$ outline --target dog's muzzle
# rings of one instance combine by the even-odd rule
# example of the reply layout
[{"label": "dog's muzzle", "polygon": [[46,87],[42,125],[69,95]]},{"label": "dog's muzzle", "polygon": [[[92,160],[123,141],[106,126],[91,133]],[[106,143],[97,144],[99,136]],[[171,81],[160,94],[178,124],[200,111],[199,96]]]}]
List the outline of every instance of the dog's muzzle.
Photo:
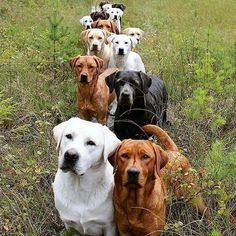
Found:
[{"label": "dog's muzzle", "polygon": [[119,48],[118,51],[118,55],[124,55],[124,49],[123,48]]},{"label": "dog's muzzle", "polygon": [[64,155],[64,160],[62,166],[61,165],[60,169],[66,172],[70,170],[74,171],[73,170],[74,166],[78,160],[79,159],[79,155],[77,151],[74,149],[70,149],[66,151]]},{"label": "dog's muzzle", "polygon": [[81,74],[80,82],[83,83],[88,83],[88,78],[87,74]]},{"label": "dog's muzzle", "polygon": [[98,45],[97,44],[93,44],[92,47],[92,51],[97,51],[98,49]]},{"label": "dog's muzzle", "polygon": [[86,29],[91,29],[91,27],[92,26],[88,25],[87,24]]},{"label": "dog's muzzle", "polygon": [[114,20],[118,20],[118,16],[116,15],[114,15]]},{"label": "dog's muzzle", "polygon": [[138,179],[140,172],[137,168],[138,167],[133,166],[132,167],[128,169],[127,173],[128,175],[128,179],[127,183],[128,185],[131,184],[131,185],[136,184],[134,185],[138,184]]}]

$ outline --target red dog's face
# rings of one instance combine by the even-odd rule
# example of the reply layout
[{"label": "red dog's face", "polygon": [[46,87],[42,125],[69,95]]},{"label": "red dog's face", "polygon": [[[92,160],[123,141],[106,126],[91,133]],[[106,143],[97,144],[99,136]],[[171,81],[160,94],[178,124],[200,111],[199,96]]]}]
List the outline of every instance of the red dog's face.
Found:
[{"label": "red dog's face", "polygon": [[94,80],[98,76],[101,69],[103,65],[103,60],[95,56],[78,56],[69,61],[71,68],[75,71],[77,82],[79,82],[83,84],[87,84]]},{"label": "red dog's face", "polygon": [[115,184],[119,184],[128,188],[141,188],[145,186],[148,182],[154,180],[160,173],[160,169],[165,166],[168,160],[166,153],[158,146],[150,141],[138,140],[125,140],[118,149],[115,156],[116,163],[115,164]]}]

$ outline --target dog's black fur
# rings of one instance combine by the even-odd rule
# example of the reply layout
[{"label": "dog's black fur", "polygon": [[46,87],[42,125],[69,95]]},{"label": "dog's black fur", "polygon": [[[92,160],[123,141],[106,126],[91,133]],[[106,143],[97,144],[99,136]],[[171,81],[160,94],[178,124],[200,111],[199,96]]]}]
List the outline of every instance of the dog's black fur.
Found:
[{"label": "dog's black fur", "polygon": [[118,138],[122,140],[127,138],[138,139],[148,138],[148,136],[142,131],[141,127],[146,124],[157,124],[161,126],[166,122],[167,118],[166,113],[167,107],[168,95],[163,81],[159,79],[155,76],[149,76],[143,72],[129,71],[120,71],[110,75],[105,79],[111,93],[115,89],[116,94],[117,98],[117,109],[115,113],[114,131]]},{"label": "dog's black fur", "polygon": [[109,18],[109,14],[102,11],[103,12],[101,12],[95,11],[97,12],[92,12],[90,15],[93,20],[93,21],[102,20],[107,20]]},{"label": "dog's black fur", "polygon": [[122,10],[123,12],[126,8],[127,7],[123,4],[117,4],[115,3],[113,4],[108,1],[101,1],[99,5],[100,9],[103,10],[103,5],[108,4],[108,3],[112,4],[112,8],[118,8]]}]

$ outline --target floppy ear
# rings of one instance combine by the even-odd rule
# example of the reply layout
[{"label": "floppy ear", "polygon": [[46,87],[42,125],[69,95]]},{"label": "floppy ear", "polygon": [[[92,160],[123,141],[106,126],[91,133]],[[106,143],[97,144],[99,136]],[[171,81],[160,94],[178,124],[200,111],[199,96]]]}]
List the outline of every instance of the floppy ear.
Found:
[{"label": "floppy ear", "polygon": [[104,19],[107,20],[110,16],[111,15],[105,12],[104,13]]},{"label": "floppy ear", "polygon": [[116,77],[120,76],[119,75],[119,71],[117,72],[115,72],[106,77],[105,80],[106,83],[109,88],[110,93],[112,93],[115,87],[115,81]]},{"label": "floppy ear", "polygon": [[121,17],[123,16],[123,10],[119,9],[120,18]]},{"label": "floppy ear", "polygon": [[151,85],[152,81],[150,77],[146,74],[140,71],[141,72],[137,72],[139,73],[139,78],[140,76],[142,86],[142,90],[144,93],[144,94],[148,93],[148,90]]},{"label": "floppy ear", "polygon": [[124,34],[128,35],[129,33],[129,28],[127,28],[123,30],[122,33],[123,34]]},{"label": "floppy ear", "polygon": [[103,66],[104,62],[102,59],[96,56],[93,56],[94,59],[98,67],[99,72]]},{"label": "floppy ear", "polygon": [[109,37],[114,34],[106,30],[102,30],[105,37],[105,43],[109,43],[107,39],[109,38],[107,37]]},{"label": "floppy ear", "polygon": [[83,16],[80,20],[80,22],[83,26],[84,21],[84,17]]},{"label": "floppy ear", "polygon": [[122,10],[123,12],[126,8],[127,7],[123,4],[112,4],[113,9],[114,8],[118,8]]},{"label": "floppy ear", "polygon": [[109,156],[110,156],[115,152],[117,147],[119,146],[121,142],[112,131],[111,132],[107,126],[103,126],[104,138],[104,148],[103,152],[104,162],[106,162]]},{"label": "floppy ear", "polygon": [[109,43],[112,43],[114,39],[116,36],[116,34],[111,34],[107,39],[108,44]]},{"label": "floppy ear", "polygon": [[75,57],[70,60],[69,61],[69,62],[71,69],[74,69],[75,65],[77,61],[80,57],[80,55],[79,55]]},{"label": "floppy ear", "polygon": [[66,122],[63,122],[59,124],[53,128],[53,133],[54,139],[55,139],[57,144],[56,149],[58,150],[60,148],[61,138],[62,140],[62,135],[66,126],[67,126],[68,122],[69,121],[64,121]]},{"label": "floppy ear", "polygon": [[143,36],[144,32],[141,28],[140,30],[139,28],[141,36]]},{"label": "floppy ear", "polygon": [[116,34],[119,34],[119,30],[115,22],[111,21],[110,20],[111,28],[112,32]]},{"label": "floppy ear", "polygon": [[90,29],[88,30],[82,31],[80,35],[81,39],[85,42],[89,41],[88,40],[88,35],[90,31]]},{"label": "floppy ear", "polygon": [[137,39],[134,37],[129,36],[131,43],[131,49],[134,49],[135,47],[138,43]]},{"label": "floppy ear", "polygon": [[95,11],[91,13],[90,16],[92,19],[93,21],[95,19],[96,13]]},{"label": "floppy ear", "polygon": [[99,20],[95,21],[91,24],[92,29],[93,28],[97,28],[99,21]]},{"label": "floppy ear", "polygon": [[155,154],[155,168],[154,170],[155,176],[160,176],[160,171],[168,162],[168,156],[166,152],[159,146],[153,143],[152,144]]}]

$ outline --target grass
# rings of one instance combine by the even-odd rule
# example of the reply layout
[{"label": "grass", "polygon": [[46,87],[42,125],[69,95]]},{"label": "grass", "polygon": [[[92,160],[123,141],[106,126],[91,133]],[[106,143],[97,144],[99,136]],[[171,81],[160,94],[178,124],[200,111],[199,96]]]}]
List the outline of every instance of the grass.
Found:
[{"label": "grass", "polygon": [[[236,234],[235,224],[232,223],[236,212],[235,180],[236,166],[236,121],[235,86],[236,50],[236,4],[234,0],[207,0],[203,1],[165,0],[156,1],[150,0],[146,2],[130,0],[121,2],[127,5],[123,20],[123,27],[133,26],[142,28],[145,32],[145,37],[136,49],[140,54],[148,72],[157,74],[165,81],[170,97],[168,116],[173,126],[166,128],[184,153],[189,156],[194,167],[204,174],[201,180],[204,196],[213,214],[212,222],[203,221],[188,204],[170,200],[165,235],[209,235],[214,236],[223,235],[231,236]],[[85,47],[79,37],[82,27],[79,22],[80,16],[87,15],[95,1],[68,0],[56,1],[45,0],[12,1],[2,0],[0,7],[0,145],[0,178],[1,184],[0,195],[0,235],[58,235],[64,230],[54,206],[51,184],[57,167],[57,155],[52,137],[52,129],[56,124],[77,114],[75,95],[75,82],[67,62],[72,56],[85,53]],[[48,19],[56,9],[59,16],[64,17],[60,27],[67,28],[67,33],[56,42],[56,54],[53,53],[53,42],[49,37],[51,28]],[[57,60],[53,64],[54,54]]]}]

